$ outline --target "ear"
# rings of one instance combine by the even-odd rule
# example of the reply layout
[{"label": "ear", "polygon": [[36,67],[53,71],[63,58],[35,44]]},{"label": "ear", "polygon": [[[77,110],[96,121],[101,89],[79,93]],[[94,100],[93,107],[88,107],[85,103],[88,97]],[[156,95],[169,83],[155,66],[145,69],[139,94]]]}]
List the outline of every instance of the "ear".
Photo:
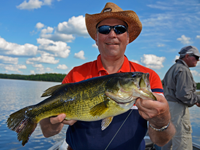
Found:
[{"label": "ear", "polygon": [[129,43],[129,32],[127,35],[127,46]]},{"label": "ear", "polygon": [[189,55],[188,53],[187,55],[186,53],[185,58],[188,59]]},{"label": "ear", "polygon": [[127,39],[127,46],[129,43],[129,36]]}]

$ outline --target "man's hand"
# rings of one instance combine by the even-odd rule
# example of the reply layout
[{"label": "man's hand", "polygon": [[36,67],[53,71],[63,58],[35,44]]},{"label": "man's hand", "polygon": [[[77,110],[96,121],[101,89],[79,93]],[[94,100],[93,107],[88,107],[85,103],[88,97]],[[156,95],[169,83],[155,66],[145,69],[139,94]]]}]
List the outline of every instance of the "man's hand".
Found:
[{"label": "man's hand", "polygon": [[40,126],[44,136],[47,137],[49,137],[59,133],[62,129],[64,125],[65,124],[70,125],[70,126],[74,124],[76,121],[77,120],[65,120],[66,116],[65,114],[61,114],[55,117],[46,118],[40,121]]},{"label": "man's hand", "polygon": [[164,96],[153,93],[154,95],[157,99],[157,101],[153,100],[146,100],[139,98],[135,101],[137,102],[135,103],[138,108],[138,110],[140,114],[144,119],[148,120],[151,124],[153,126],[156,128],[162,127],[168,124],[170,120],[170,116],[169,107],[167,100],[164,97]]},{"label": "man's hand", "polygon": [[55,117],[51,117],[50,120],[51,124],[55,124],[60,123],[66,124],[71,126],[76,122],[78,121],[74,120],[65,120],[66,116],[64,113],[62,114],[61,114]]},{"label": "man's hand", "polygon": [[196,103],[197,106],[200,107],[200,103]]},{"label": "man's hand", "polygon": [[157,101],[153,100],[146,100],[139,98],[135,101],[137,102],[135,103],[138,108],[138,110],[140,114],[144,119],[148,120],[150,125],[157,129],[160,129],[165,126],[170,122],[170,123],[167,129],[163,131],[156,131],[150,127],[148,131],[149,133],[150,139],[151,137],[152,142],[160,146],[162,146],[169,142],[174,135],[176,131],[173,124],[170,121],[171,117],[170,115],[169,106],[167,101],[164,96],[153,93],[154,95],[157,99]]}]

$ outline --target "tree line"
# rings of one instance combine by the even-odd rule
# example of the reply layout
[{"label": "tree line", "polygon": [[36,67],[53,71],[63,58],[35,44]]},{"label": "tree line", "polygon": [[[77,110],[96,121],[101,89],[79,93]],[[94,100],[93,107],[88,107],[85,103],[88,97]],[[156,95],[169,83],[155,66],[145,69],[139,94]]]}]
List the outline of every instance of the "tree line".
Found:
[{"label": "tree line", "polygon": [[[46,73],[44,74],[27,75],[13,74],[0,74],[0,78],[5,79],[15,79],[28,80],[43,81],[58,82],[62,82],[62,81],[66,75],[66,74],[49,73],[48,73]],[[200,90],[200,83],[196,83],[197,89]]]},{"label": "tree line", "polygon": [[66,75],[66,74],[49,73],[48,73],[46,73],[44,74],[27,75],[13,74],[0,74],[0,78],[5,79],[14,79],[27,80],[42,81],[58,82],[62,82],[62,81]]}]

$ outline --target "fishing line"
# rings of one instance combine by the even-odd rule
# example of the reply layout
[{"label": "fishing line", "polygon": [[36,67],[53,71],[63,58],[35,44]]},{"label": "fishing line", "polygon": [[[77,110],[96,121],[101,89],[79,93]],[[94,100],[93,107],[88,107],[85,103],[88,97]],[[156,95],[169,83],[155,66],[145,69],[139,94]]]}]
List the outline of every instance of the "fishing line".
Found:
[{"label": "fishing line", "polygon": [[108,144],[106,148],[104,149],[106,150],[107,150],[107,149],[116,136],[120,130],[123,125],[126,121],[132,112],[133,110],[132,108],[131,110],[124,121],[123,122],[116,133],[115,134],[111,140]]},{"label": "fishing line", "polygon": [[[129,114],[128,114],[126,118],[121,125],[118,130],[115,134],[111,140],[108,144],[106,148],[104,149],[106,150],[107,150],[107,149],[110,145],[120,130],[130,115],[132,113],[133,109],[132,108]],[[131,71],[132,70],[130,61],[129,60],[130,73]],[[101,72],[99,72],[99,76],[101,76]],[[126,56],[125,55],[125,57],[126,57]]]}]

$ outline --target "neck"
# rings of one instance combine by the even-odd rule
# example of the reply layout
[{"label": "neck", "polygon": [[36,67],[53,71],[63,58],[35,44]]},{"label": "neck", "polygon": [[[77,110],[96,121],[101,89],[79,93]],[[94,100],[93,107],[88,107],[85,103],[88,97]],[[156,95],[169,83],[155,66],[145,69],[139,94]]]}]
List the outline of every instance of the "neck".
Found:
[{"label": "neck", "polygon": [[101,57],[101,59],[103,66],[109,74],[117,73],[119,71],[123,64],[124,60],[124,55],[123,57],[112,59],[108,58],[110,59],[108,59]]}]

